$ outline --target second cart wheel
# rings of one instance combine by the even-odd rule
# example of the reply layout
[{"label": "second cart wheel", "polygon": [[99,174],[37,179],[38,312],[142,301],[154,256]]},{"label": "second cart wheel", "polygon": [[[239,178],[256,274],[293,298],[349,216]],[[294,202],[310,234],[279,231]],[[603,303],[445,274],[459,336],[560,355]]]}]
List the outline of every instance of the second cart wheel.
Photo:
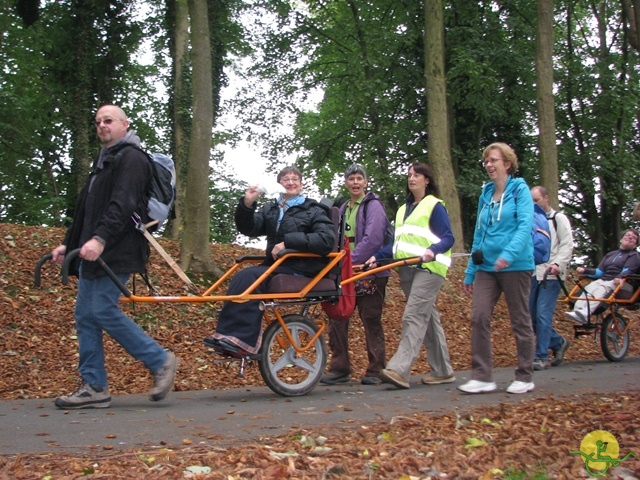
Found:
[{"label": "second cart wheel", "polygon": [[623,360],[628,351],[630,339],[630,335],[627,326],[627,320],[617,312],[614,314],[610,314],[605,317],[602,324],[602,330],[600,335],[601,341],[601,347],[604,354],[607,359],[612,362],[619,362]]},{"label": "second cart wheel", "polygon": [[[274,321],[266,329],[263,336],[259,365],[261,374],[268,387],[277,394],[284,396],[299,396],[307,394],[318,384],[324,372],[327,356],[327,350],[324,335],[320,335],[304,352],[298,354],[291,344],[287,336],[279,322]],[[310,319],[304,316],[296,314],[291,314],[283,317],[288,330],[297,346],[303,346],[308,344],[318,330],[318,326]]]}]

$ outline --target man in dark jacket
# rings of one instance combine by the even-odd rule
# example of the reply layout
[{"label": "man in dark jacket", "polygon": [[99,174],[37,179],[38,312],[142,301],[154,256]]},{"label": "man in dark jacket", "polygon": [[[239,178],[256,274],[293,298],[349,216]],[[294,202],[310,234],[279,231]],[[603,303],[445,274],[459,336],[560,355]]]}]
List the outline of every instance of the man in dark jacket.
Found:
[{"label": "man in dark jacket", "polygon": [[[361,165],[353,164],[344,173],[345,185],[350,194],[350,198],[341,208],[341,212],[345,217],[345,225],[352,255],[353,265],[363,264],[375,253],[382,248],[387,225],[387,219],[385,210],[377,195],[365,192],[368,184],[366,172]],[[385,368],[385,338],[382,323],[382,311],[388,279],[390,272],[386,271],[368,278],[356,285],[356,303],[359,315],[364,327],[368,360],[367,370],[361,380],[363,385],[375,385],[381,383],[380,371]],[[352,371],[349,356],[348,333],[349,321],[330,321],[329,339],[332,355],[328,373],[322,377],[321,383],[326,384],[347,383],[350,379]]]},{"label": "man in dark jacket", "polygon": [[577,267],[577,273],[595,280],[587,285],[581,299],[576,301],[573,310],[565,313],[566,317],[579,323],[586,324],[589,316],[593,313],[601,302],[588,299],[603,299],[608,297],[621,283],[625,282],[621,288],[621,294],[632,294],[634,286],[624,280],[628,275],[638,273],[640,266],[640,255],[637,250],[640,234],[635,229],[627,229],[620,240],[620,248],[606,254],[596,268]]},{"label": "man in dark jacket", "polygon": [[66,252],[80,248],[79,259],[73,267],[74,272],[79,278],[75,314],[79,351],[79,370],[83,384],[72,394],[59,397],[54,404],[61,409],[108,408],[111,401],[104,362],[103,331],[105,331],[131,355],[142,362],[153,373],[154,385],[150,392],[150,399],[154,401],[163,400],[173,385],[178,361],[173,353],[166,351],[119,308],[120,289],[104,272],[96,261],[100,256],[114,272],[123,284],[127,282],[131,274],[144,272],[148,254],[148,246],[143,236],[135,228],[132,217],[135,212],[146,216],[146,203],[152,172],[150,161],[144,153],[132,147],[140,147],[140,141],[133,130],[128,131],[129,122],[123,110],[115,105],[105,105],[97,111],[95,119],[97,134],[103,146],[94,162],[92,171],[77,200],[73,221],[62,244],[52,251],[53,262],[62,263]]}]

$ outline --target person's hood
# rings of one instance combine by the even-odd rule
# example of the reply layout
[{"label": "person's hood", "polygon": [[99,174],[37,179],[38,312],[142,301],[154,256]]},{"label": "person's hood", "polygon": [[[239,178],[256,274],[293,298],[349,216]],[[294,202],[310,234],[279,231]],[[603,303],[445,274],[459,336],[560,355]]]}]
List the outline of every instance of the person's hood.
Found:
[{"label": "person's hood", "polygon": [[113,152],[115,152],[127,145],[130,145],[139,148],[141,147],[141,142],[134,129],[127,131],[124,137],[120,139],[115,143],[109,147],[103,148],[100,151],[98,160],[96,164],[97,168],[102,168],[103,162],[106,157]]},{"label": "person's hood", "polygon": [[134,129],[132,129],[127,131],[124,137],[120,139],[115,143],[111,146],[106,149],[108,151],[117,150],[121,148],[125,145],[131,145],[140,148],[141,146],[141,142]]},{"label": "person's hood", "polygon": [[[520,183],[525,181],[520,178],[514,178],[509,174],[504,191],[500,197],[498,210],[496,218],[496,221],[500,221],[501,217],[503,204],[505,199],[512,195],[513,189],[514,191],[519,184]],[[486,208],[493,200],[492,198],[495,191],[495,186],[494,182],[488,182],[482,189],[481,197],[483,202],[482,209]]]}]

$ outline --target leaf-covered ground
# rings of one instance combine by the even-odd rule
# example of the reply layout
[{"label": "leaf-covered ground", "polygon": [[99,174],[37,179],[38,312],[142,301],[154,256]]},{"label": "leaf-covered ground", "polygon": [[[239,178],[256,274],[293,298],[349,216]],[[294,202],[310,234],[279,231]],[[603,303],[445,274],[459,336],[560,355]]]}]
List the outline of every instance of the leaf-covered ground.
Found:
[{"label": "leaf-covered ground", "polygon": [[[253,443],[218,451],[205,451],[190,445],[181,450],[132,451],[124,453],[97,452],[93,455],[48,454],[0,458],[0,478],[218,478],[222,479],[329,478],[588,478],[584,463],[576,456],[566,455],[566,445],[574,445],[577,432],[605,429],[615,433],[621,452],[640,452],[640,424],[637,413],[640,403],[640,390],[609,395],[522,401],[514,405],[497,404],[494,408],[396,418],[392,424],[374,424],[362,429],[345,430],[333,425],[318,431],[293,431],[268,445]],[[38,259],[56,246],[62,237],[63,230],[0,224],[0,399],[52,398],[73,390],[77,384],[77,351],[73,325],[74,285],[61,286],[58,267],[47,262],[43,267],[42,288],[33,287],[33,270]],[[219,305],[169,305],[139,304],[125,307],[152,336],[183,359],[176,381],[176,390],[223,389],[264,384],[257,369],[248,369],[242,380],[223,373],[224,366],[212,363],[201,339],[212,332]],[[455,370],[467,370],[470,366],[470,300],[461,290],[463,262],[456,263],[438,300]],[[147,392],[150,386],[150,374],[117,345],[105,339],[111,393],[116,394]],[[502,300],[497,307],[493,325],[495,366],[515,365],[515,347]],[[389,284],[384,316],[389,357],[397,346],[404,300],[395,276]],[[165,294],[186,293],[184,285],[155,252],[149,266],[152,282]],[[356,378],[361,377],[367,367],[363,333],[356,316],[352,322],[351,353]],[[573,339],[566,361],[602,358],[601,349],[590,336]],[[239,256],[255,252],[238,246],[213,245],[212,256],[224,271]],[[631,458],[609,471],[607,478],[640,478],[640,460]],[[632,340],[629,355],[640,356],[640,326],[637,312],[628,312]],[[563,335],[573,338],[573,326],[562,318],[566,305],[557,305],[556,328]],[[428,373],[424,352],[414,366],[413,374]],[[178,258],[178,248],[174,242],[159,240],[174,258]],[[192,280],[204,289],[211,281],[193,276]],[[186,467],[209,467],[211,473],[193,468],[191,473]],[[145,285],[138,281],[137,292],[145,292]],[[323,315],[319,308],[312,314]]]}]

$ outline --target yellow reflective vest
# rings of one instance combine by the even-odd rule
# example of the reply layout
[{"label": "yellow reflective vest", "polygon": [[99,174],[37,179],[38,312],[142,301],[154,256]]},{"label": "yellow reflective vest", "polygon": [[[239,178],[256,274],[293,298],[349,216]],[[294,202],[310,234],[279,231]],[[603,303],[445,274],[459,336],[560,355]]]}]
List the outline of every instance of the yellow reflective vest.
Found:
[{"label": "yellow reflective vest", "polygon": [[[422,256],[427,248],[441,240],[429,228],[430,218],[434,208],[439,202],[445,204],[440,199],[432,195],[426,195],[416,206],[409,216],[405,220],[406,205],[402,205],[396,214],[394,247],[393,247],[394,259],[402,259],[411,257]],[[451,249],[443,254],[438,254],[432,262],[420,263],[420,267],[428,269],[432,272],[446,278],[447,271],[451,263]]]}]

